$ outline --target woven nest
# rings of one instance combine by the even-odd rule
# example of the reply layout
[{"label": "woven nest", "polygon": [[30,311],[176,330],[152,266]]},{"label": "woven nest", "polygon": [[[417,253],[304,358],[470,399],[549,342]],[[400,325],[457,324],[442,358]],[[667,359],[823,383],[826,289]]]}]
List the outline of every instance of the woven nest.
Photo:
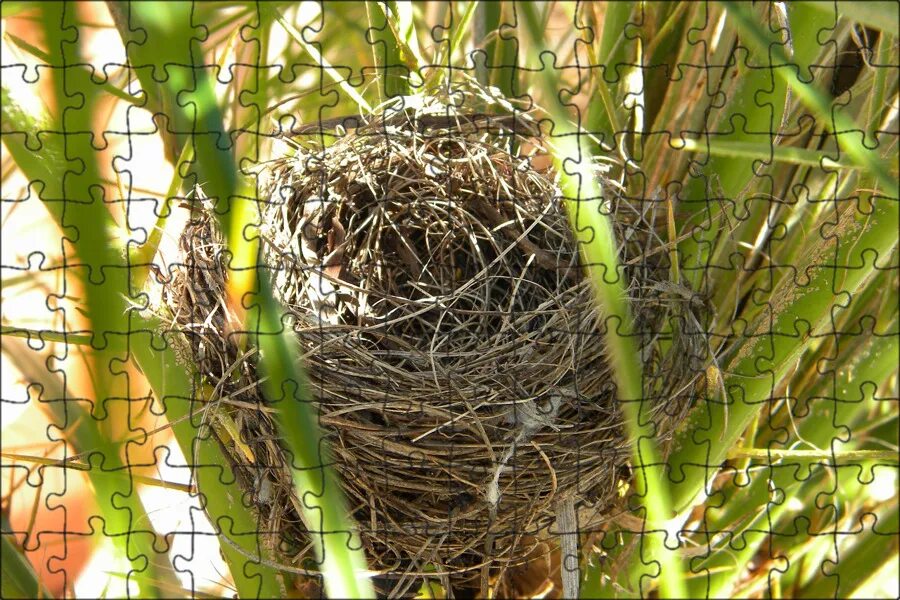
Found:
[{"label": "woven nest", "polygon": [[[301,342],[317,410],[372,569],[382,571],[380,590],[396,596],[415,593],[426,570],[452,587],[510,585],[504,574],[556,545],[548,533],[562,500],[603,515],[620,498],[621,482],[628,478],[629,449],[604,348],[605,317],[598,312],[567,218],[535,126],[527,120],[454,113],[443,105],[334,130],[295,137],[293,153],[266,164],[265,212],[260,233],[263,263],[273,270],[276,291]],[[278,551],[294,566],[311,557],[287,461],[278,442],[272,414],[258,385],[253,348],[240,348],[238,336],[230,335],[225,289],[227,273],[221,238],[210,212],[198,208],[182,237],[184,266],[166,287],[165,301],[188,342],[189,361],[215,390],[213,399],[238,427],[241,439],[220,435],[239,481],[269,530],[279,532]],[[669,280],[668,254],[658,235],[654,207],[627,203],[606,180],[614,221],[644,362],[645,388],[660,438],[665,441],[689,404],[699,348],[696,303]],[[671,336],[673,321],[680,323],[679,335]]]}]

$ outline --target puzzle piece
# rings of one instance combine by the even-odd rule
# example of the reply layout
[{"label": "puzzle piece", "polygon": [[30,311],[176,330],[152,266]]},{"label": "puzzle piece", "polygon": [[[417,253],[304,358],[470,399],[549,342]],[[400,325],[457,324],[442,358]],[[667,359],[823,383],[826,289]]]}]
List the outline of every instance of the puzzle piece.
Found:
[{"label": "puzzle piece", "polygon": [[595,597],[894,596],[898,595],[898,352],[897,7],[886,3],[364,3],[129,3],[14,3],[3,6],[3,485],[3,596],[476,597]]}]

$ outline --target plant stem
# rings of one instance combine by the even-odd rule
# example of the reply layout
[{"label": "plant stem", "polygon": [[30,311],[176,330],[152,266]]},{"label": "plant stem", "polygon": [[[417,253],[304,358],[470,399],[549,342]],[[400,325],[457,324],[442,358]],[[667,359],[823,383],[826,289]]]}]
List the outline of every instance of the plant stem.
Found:
[{"label": "plant stem", "polygon": [[788,459],[795,460],[804,460],[825,461],[840,460],[849,462],[865,460],[886,461],[896,463],[900,460],[896,451],[888,450],[849,450],[833,452],[824,450],[793,450],[773,448],[742,448],[738,447],[731,450],[728,454],[728,459],[742,458],[759,459],[768,461]]},{"label": "plant stem", "polygon": [[[661,461],[655,437],[655,426],[649,416],[649,406],[645,406],[641,355],[635,341],[635,329],[624,281],[624,271],[618,260],[616,237],[608,210],[604,210],[604,193],[590,152],[582,142],[583,132],[571,126],[563,107],[555,104],[547,109],[553,120],[558,137],[554,140],[553,159],[569,219],[590,279],[593,283],[598,308],[606,317],[606,329],[603,333],[610,366],[616,386],[618,403],[622,410],[626,429],[632,445],[632,464],[634,471],[634,498],[640,502],[644,517],[644,530],[641,534],[639,550],[623,571],[627,586],[642,595],[646,592],[641,588],[644,578],[655,578],[655,561],[659,561],[659,589],[662,597],[685,597],[686,589],[680,558],[664,546],[673,514],[665,478],[665,466]],[[531,5],[519,5],[533,44],[539,48],[543,42],[538,18]],[[558,79],[545,61],[539,79],[547,101],[558,100]],[[589,590],[598,594],[602,590]]]}]

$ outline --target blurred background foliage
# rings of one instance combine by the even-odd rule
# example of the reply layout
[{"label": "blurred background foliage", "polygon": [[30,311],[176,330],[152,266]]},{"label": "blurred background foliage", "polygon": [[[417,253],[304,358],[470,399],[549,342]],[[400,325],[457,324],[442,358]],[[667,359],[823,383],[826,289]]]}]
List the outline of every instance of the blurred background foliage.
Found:
[{"label": "blurred background foliage", "polygon": [[[230,305],[250,336],[280,332],[280,312],[264,279],[256,278],[254,225],[258,218],[253,168],[274,152],[271,132],[373,110],[397,96],[437,93],[469,76],[527,107],[541,107],[565,194],[576,200],[599,192],[583,170],[592,156],[612,157],[623,193],[666,215],[675,279],[691,286],[712,308],[706,389],[665,464],[638,414],[630,414],[630,435],[639,440],[636,517],[647,519],[643,535],[626,518],[599,524],[583,534],[583,596],[642,595],[810,597],[897,594],[898,308],[898,9],[895,3],[491,2],[44,3],[4,2],[2,9],[3,359],[3,595],[238,595],[242,597],[301,595],[290,573],[269,557],[250,504],[231,483],[211,427],[226,436],[229,423],[205,419],[202,383],[189,377],[169,347],[164,327],[147,307],[153,268],[165,270],[196,183],[211,198],[233,251]],[[341,534],[316,535],[327,593],[335,597],[371,595],[363,558]],[[641,395],[619,284],[596,273],[599,302],[627,326],[609,335],[619,389]],[[284,381],[304,379],[291,335],[258,335],[270,397],[281,395]],[[281,418],[283,438],[301,466],[322,468],[315,415],[297,405]],[[332,533],[349,530],[340,488],[298,476],[296,486],[308,494],[310,516]],[[616,253],[595,236],[583,246],[589,262],[615,268]],[[574,226],[602,232],[608,225],[599,213]],[[432,585],[422,595],[446,593]]]}]

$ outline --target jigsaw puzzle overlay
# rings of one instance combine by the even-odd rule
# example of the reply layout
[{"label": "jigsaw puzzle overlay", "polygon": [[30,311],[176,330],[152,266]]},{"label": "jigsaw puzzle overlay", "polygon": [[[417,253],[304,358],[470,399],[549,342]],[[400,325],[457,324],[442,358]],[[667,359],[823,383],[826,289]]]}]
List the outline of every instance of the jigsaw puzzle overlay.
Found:
[{"label": "jigsaw puzzle overlay", "polygon": [[898,513],[900,300],[898,167],[900,54],[897,3],[773,2],[472,2],[135,3],[6,2],[2,4],[2,597],[495,597],[897,597],[900,566]]}]

